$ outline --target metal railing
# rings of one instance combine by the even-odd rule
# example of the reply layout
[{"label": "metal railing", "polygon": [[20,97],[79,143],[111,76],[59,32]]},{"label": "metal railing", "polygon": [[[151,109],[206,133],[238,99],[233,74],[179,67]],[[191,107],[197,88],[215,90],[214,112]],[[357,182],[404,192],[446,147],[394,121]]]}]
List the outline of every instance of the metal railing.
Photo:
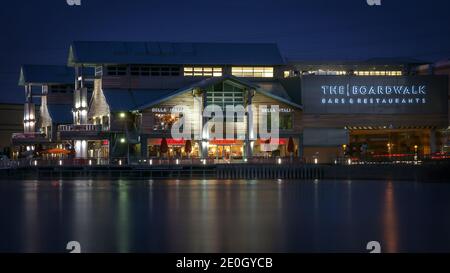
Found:
[{"label": "metal railing", "polygon": [[102,129],[102,125],[98,124],[83,124],[79,125],[71,124],[69,125],[59,125],[58,127],[58,131],[63,132],[77,132],[90,131],[88,132],[97,131],[101,131]]},{"label": "metal railing", "polygon": [[[55,158],[47,159],[37,158],[0,161],[0,168],[30,167],[71,166],[77,166],[81,167],[88,166],[136,166],[140,167],[153,166],[188,166],[201,165],[234,164],[274,165],[300,165],[308,163],[315,165],[322,165],[321,163],[307,162],[300,158],[296,157],[276,157],[268,158],[258,157],[234,159],[219,159],[209,158],[205,159],[197,158],[162,158],[158,157],[142,158],[135,158],[117,157],[112,159],[104,158]],[[397,160],[387,161],[389,160],[377,161],[363,161],[347,157],[343,157],[334,161],[334,163],[330,162],[326,164],[341,165],[370,164],[386,164],[416,162],[410,158],[405,158],[404,161]],[[430,160],[426,162],[442,162],[443,160]],[[424,157],[418,162],[425,162]],[[450,161],[450,159],[444,159],[444,161]]]},{"label": "metal railing", "polygon": [[38,132],[29,132],[25,133],[13,133],[12,135],[12,139],[14,140],[18,140],[35,139],[45,139],[46,137],[46,135],[42,133]]},{"label": "metal railing", "polygon": [[125,157],[111,158],[113,159],[103,158],[55,158],[47,159],[39,158],[23,159],[12,161],[11,167],[29,167],[27,166],[35,167],[58,166],[150,166],[187,165],[204,165],[227,164],[282,164],[286,165],[291,164],[300,164],[304,163],[301,159],[297,158],[290,159],[289,157],[283,158],[280,157],[276,158],[265,158],[233,159],[219,159],[209,158],[205,159],[197,158],[134,158],[129,160]]}]

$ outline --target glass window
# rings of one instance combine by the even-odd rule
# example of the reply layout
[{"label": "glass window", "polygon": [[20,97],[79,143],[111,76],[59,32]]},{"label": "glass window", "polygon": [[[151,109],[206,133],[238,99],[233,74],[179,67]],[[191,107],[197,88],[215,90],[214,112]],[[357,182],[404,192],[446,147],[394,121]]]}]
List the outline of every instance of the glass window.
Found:
[{"label": "glass window", "polygon": [[109,65],[111,66],[107,66],[107,70],[108,70],[107,74],[113,76],[122,76],[127,74],[127,68],[126,66],[116,65]]},{"label": "glass window", "polygon": [[244,105],[244,101],[243,90],[239,88],[229,84],[225,83],[220,83],[213,86],[207,87],[207,104],[214,104],[220,106],[224,111],[226,105]]},{"label": "glass window", "polygon": [[[293,129],[293,113],[279,112],[279,130],[289,130]],[[267,129],[270,130],[271,130],[271,113],[265,113],[265,114],[267,118]]]},{"label": "glass window", "polygon": [[139,65],[132,65],[130,68],[130,74],[133,76],[179,76],[180,74],[180,67],[174,66],[161,66]]},{"label": "glass window", "polygon": [[355,71],[355,75],[360,76],[402,76],[404,72],[400,71]]},{"label": "glass window", "polygon": [[232,75],[238,77],[246,77],[265,78],[269,78],[273,77],[274,73],[274,71],[273,67],[232,67]]},{"label": "glass window", "polygon": [[279,112],[279,117],[280,129],[283,130],[288,130],[293,129],[293,117],[292,113],[285,113],[281,112],[280,114]]},{"label": "glass window", "polygon": [[222,68],[220,67],[184,67],[184,76],[194,76],[213,77],[218,77],[222,76]]},{"label": "glass window", "polygon": [[155,113],[154,116],[154,121],[153,130],[157,131],[164,130],[170,130],[173,124],[179,120],[181,116],[171,114],[161,113]]}]

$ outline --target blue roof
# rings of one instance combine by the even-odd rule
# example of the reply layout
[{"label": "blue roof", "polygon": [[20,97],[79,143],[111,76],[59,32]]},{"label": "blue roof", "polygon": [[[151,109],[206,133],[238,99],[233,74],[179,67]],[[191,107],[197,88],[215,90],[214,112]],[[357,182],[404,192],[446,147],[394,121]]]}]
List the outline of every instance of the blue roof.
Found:
[{"label": "blue roof", "polygon": [[130,111],[139,109],[142,105],[151,103],[162,99],[169,96],[176,90],[171,90],[139,89],[126,90],[122,89],[103,89],[103,93],[110,108],[110,112],[123,111]]},{"label": "blue roof", "polygon": [[66,66],[50,65],[22,65],[20,73],[19,85],[24,85],[29,83],[38,84],[73,84],[75,78],[74,69]]},{"label": "blue roof", "polygon": [[281,83],[277,81],[272,81],[268,82],[258,82],[259,88],[260,91],[265,93],[268,94],[288,100],[292,101],[292,99],[287,92]]},{"label": "blue roof", "polygon": [[233,81],[253,89],[257,92],[298,108],[303,108],[300,104],[292,100],[287,91],[279,82],[270,82],[260,83],[260,85],[229,75],[220,77],[213,77],[196,82],[186,87],[175,90],[171,89],[160,90],[154,89],[103,89],[103,93],[110,108],[110,112],[125,111],[142,110],[168,100],[174,97],[190,91],[196,88],[202,89],[220,82],[227,80]]},{"label": "blue roof", "polygon": [[73,122],[72,105],[70,104],[48,104],[47,107],[49,113],[53,123],[62,124],[68,124]]},{"label": "blue roof", "polygon": [[70,47],[68,65],[79,64],[173,64],[198,65],[281,65],[285,63],[276,44],[272,43],[193,43],[153,42],[123,42],[79,41],[74,41]]},{"label": "blue roof", "polygon": [[255,90],[255,91],[279,101],[283,102],[289,105],[302,109],[301,105],[295,101],[293,101],[284,86],[276,81],[260,83],[251,82],[244,79],[240,78],[230,75],[224,75],[226,76],[208,78],[194,83],[186,87],[177,90],[167,94],[168,95],[161,95],[160,98],[147,103],[143,104],[138,108],[141,110],[153,106],[159,103],[186,92],[188,92],[196,88],[203,89],[207,87],[226,80],[232,81],[242,85],[246,86]]}]

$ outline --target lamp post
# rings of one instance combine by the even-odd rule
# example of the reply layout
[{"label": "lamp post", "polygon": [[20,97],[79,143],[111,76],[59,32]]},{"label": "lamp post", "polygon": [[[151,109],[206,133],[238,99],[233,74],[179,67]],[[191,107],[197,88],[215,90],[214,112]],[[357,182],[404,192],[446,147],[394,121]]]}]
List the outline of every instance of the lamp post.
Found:
[{"label": "lamp post", "polygon": [[387,144],[389,158],[391,159],[391,154],[392,146],[394,146],[390,143]]},{"label": "lamp post", "polygon": [[[127,136],[128,138],[128,132],[127,134],[128,129],[127,124],[127,118],[126,120],[127,114],[124,112],[120,112],[119,114],[119,118],[124,121],[122,123],[123,125],[123,129],[126,137]],[[127,164],[130,164],[130,155],[129,144],[126,140],[125,138],[121,138],[120,141],[122,143],[126,143],[127,147]]]},{"label": "lamp post", "polygon": [[414,157],[414,161],[417,161],[418,159],[418,145],[414,145],[414,149],[415,153]]}]

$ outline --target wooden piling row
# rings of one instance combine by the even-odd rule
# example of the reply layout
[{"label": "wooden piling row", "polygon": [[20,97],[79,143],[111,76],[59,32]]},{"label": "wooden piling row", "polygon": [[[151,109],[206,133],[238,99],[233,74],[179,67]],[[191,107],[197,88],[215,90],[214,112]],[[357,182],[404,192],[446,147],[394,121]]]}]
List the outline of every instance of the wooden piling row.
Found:
[{"label": "wooden piling row", "polygon": [[210,165],[172,166],[136,167],[110,167],[106,166],[98,167],[79,167],[75,168],[65,167],[33,167],[3,170],[0,173],[0,178],[19,179],[76,179],[80,178],[85,179],[157,179],[319,179],[323,177],[323,171],[320,166],[300,165],[264,165],[242,164],[225,164],[221,165]]}]

